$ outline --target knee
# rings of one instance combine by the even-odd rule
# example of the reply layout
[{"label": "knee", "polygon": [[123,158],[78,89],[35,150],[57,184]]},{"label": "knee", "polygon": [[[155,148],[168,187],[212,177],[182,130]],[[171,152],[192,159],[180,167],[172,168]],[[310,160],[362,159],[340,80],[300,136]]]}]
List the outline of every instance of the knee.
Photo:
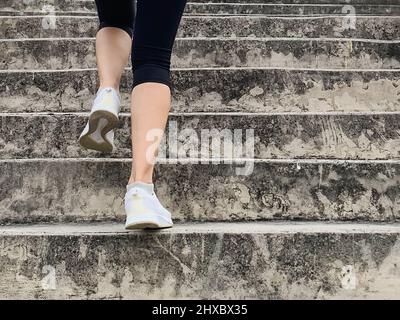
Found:
[{"label": "knee", "polygon": [[113,2],[106,0],[96,0],[96,6],[98,11],[99,23],[99,30],[106,27],[112,27],[121,29],[127,32],[132,39],[133,33],[134,24],[135,16],[135,9],[134,4],[132,0],[121,0]]},{"label": "knee", "polygon": [[133,85],[134,87],[142,83],[151,82],[161,83],[171,87],[170,71],[171,57],[172,50],[170,49],[147,46],[134,47],[132,53],[132,65],[134,82]]},{"label": "knee", "polygon": [[99,25],[98,31],[99,31],[104,28],[108,27],[112,27],[120,29],[128,33],[128,34],[132,39],[133,35],[133,27],[127,24],[122,24],[117,22],[115,23],[111,21],[101,21]]}]

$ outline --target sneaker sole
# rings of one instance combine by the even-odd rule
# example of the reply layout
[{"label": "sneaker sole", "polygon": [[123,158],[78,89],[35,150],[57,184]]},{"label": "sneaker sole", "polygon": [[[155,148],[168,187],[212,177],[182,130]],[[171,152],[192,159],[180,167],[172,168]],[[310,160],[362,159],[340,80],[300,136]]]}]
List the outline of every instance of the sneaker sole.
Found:
[{"label": "sneaker sole", "polygon": [[113,151],[114,147],[112,142],[107,139],[106,134],[118,126],[118,118],[112,113],[108,111],[103,110],[99,110],[92,113],[89,118],[88,125],[89,123],[89,128],[88,132],[83,135],[79,138],[79,142],[82,147],[89,149],[109,153]]},{"label": "sneaker sole", "polygon": [[126,230],[145,229],[162,229],[174,227],[172,221],[169,221],[163,217],[159,215],[149,214],[139,214],[137,215],[133,215],[128,217],[126,222],[125,227]]}]

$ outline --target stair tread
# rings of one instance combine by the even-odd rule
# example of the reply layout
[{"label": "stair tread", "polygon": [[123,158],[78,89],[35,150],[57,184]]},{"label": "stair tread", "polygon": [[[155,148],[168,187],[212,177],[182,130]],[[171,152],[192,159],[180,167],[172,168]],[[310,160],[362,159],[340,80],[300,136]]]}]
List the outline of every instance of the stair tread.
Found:
[{"label": "stair tread", "polygon": [[323,223],[233,224],[213,224],[177,225],[172,229],[157,232],[123,231],[123,225],[65,225],[0,227],[0,261],[2,268],[0,279],[0,297],[4,299],[354,299],[371,298],[399,299],[400,293],[399,265],[400,225],[352,224],[343,225]]},{"label": "stair tread", "polygon": [[[222,137],[227,130],[232,138],[232,145],[240,141],[233,137],[234,130],[242,130],[243,139],[249,139],[247,129],[252,128],[254,140],[252,144],[255,150],[247,153],[244,150],[236,153],[235,158],[241,158],[247,155],[253,158],[306,158],[311,157],[349,159],[353,158],[366,159],[381,159],[400,158],[398,151],[394,146],[400,145],[400,138],[397,133],[400,129],[400,111],[388,113],[355,113],[317,114],[299,113],[295,114],[241,113],[190,113],[170,114],[166,132],[167,139],[173,139],[171,133],[174,129],[181,130],[190,126],[192,133],[199,137],[208,130],[214,129],[214,136]],[[0,158],[27,158],[100,157],[105,155],[84,150],[75,142],[87,120],[87,113],[35,114],[0,114],[0,135],[2,139],[0,146],[7,146],[0,150]],[[115,144],[118,149],[112,154],[112,158],[131,157],[130,127],[131,119],[130,114],[125,113],[119,115],[119,126],[116,132]],[[232,158],[232,152],[225,148],[218,154],[223,158]],[[181,137],[186,146],[190,145],[198,150],[196,143],[187,138]],[[200,152],[204,155],[210,152],[215,155],[216,150],[202,143],[202,148],[207,149],[207,153]],[[160,152],[162,158],[167,149],[163,142]],[[178,146],[181,152],[185,151],[185,146]],[[176,151],[169,154],[170,158],[176,156]],[[341,138],[327,138],[327,134]],[[377,121],[381,126],[376,126]],[[327,129],[330,125],[334,128]]]},{"label": "stair tread", "polygon": [[[246,167],[252,169],[251,175],[238,175],[237,169],[244,167],[244,163],[236,162],[229,164],[222,162],[218,165],[187,161],[160,163],[156,164],[155,177],[158,198],[173,214],[176,221],[224,221],[287,220],[386,221],[399,221],[399,192],[400,160],[393,159],[382,161],[354,160],[345,161],[312,159],[306,160],[278,160],[246,161]],[[0,161],[0,172],[4,172],[0,205],[1,223],[32,223],[93,221],[121,221],[123,217],[123,199],[131,165],[129,159],[112,159],[85,160],[79,159],[8,160]]]},{"label": "stair tread", "polygon": [[295,234],[299,233],[306,234],[366,234],[364,233],[377,234],[381,233],[388,234],[400,234],[400,223],[364,223],[344,222],[340,223],[336,222],[306,222],[278,221],[270,222],[261,221],[257,222],[223,222],[201,223],[176,223],[173,228],[160,230],[132,230],[126,231],[122,223],[76,223],[54,224],[15,225],[11,226],[0,226],[0,236],[58,236],[62,235],[66,236],[103,235],[122,235],[147,233],[158,234],[234,234]]},{"label": "stair tread", "polygon": [[[400,40],[355,39],[323,38],[233,38],[229,39],[219,38],[177,38],[172,56],[172,67],[184,68],[203,67],[213,68],[217,67],[285,67],[324,68],[331,67],[339,69],[345,69],[349,67],[363,69],[377,68],[388,69],[400,69],[400,61],[396,51]],[[95,38],[64,38],[46,39],[36,39],[0,40],[0,46],[3,51],[0,55],[0,69],[41,69],[92,68],[96,67],[95,54]],[[248,52],[248,56],[239,58],[241,56],[240,52]],[[303,51],[295,55],[292,52]]]},{"label": "stair tread", "polygon": [[[386,39],[398,39],[400,15],[358,15],[353,27],[349,26],[345,16],[341,15],[295,16],[247,15],[197,15],[183,16],[177,35],[178,38],[200,36],[212,37],[217,35],[230,38],[235,37],[254,36],[263,37],[267,36],[312,37],[324,36],[329,37],[344,37]],[[95,36],[98,29],[98,20],[96,16],[84,16],[80,15],[74,16],[57,16],[53,19],[55,24],[54,28],[43,28],[42,23],[44,18],[41,14],[34,16],[0,16],[0,38],[16,38],[21,37],[30,38],[76,36]]]},{"label": "stair tread", "polygon": [[[172,112],[202,112],[206,111],[219,112],[233,111],[256,112],[301,112],[384,111],[399,111],[397,98],[400,90],[400,69],[385,70],[381,69],[366,70],[354,69],[319,69],[262,67],[258,68],[243,67],[225,68],[176,68],[171,71],[174,84],[173,105]],[[0,94],[0,107],[2,112],[39,112],[43,111],[60,112],[89,111],[97,85],[97,70],[93,69],[52,70],[0,70],[0,87],[6,88]],[[121,87],[123,112],[128,112],[131,86],[131,71],[127,69],[123,76]],[[384,97],[376,94],[376,92],[383,93]]]}]

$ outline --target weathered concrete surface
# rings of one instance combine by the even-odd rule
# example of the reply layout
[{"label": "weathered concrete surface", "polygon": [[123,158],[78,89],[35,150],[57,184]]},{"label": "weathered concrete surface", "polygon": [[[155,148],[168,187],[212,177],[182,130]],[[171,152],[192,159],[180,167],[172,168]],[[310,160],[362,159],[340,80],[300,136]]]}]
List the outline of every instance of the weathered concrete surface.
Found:
[{"label": "weathered concrete surface", "polygon": [[[377,111],[399,111],[400,79],[399,71],[317,70],[253,69],[201,69],[175,70],[172,74],[174,85],[172,112],[197,112],[208,111],[212,112],[233,111],[256,112],[320,112],[343,111],[350,112]],[[93,70],[72,70],[70,71],[42,72],[0,72],[0,112],[65,112],[90,110],[97,84],[97,72]],[[123,111],[129,111],[129,93],[131,89],[131,73],[127,71],[122,80],[121,89],[123,100]]]},{"label": "weathered concrete surface", "polygon": [[91,11],[95,10],[95,5],[94,1],[88,0],[30,0],[26,1],[14,0],[2,0],[0,8],[4,9],[23,10],[40,10],[50,8],[47,6],[51,5],[58,11],[80,10]]},{"label": "weathered concrete surface", "polygon": [[359,225],[289,224],[242,224],[178,226],[172,230],[155,233],[149,232],[121,232],[122,226],[109,225],[83,226],[24,227],[0,230],[0,299],[126,299],[130,298],[153,299],[197,298],[210,299],[400,299],[400,225]]},{"label": "weathered concrete surface", "polygon": [[[191,14],[205,14],[209,13],[220,14],[253,14],[276,15],[333,15],[348,14],[343,5],[320,5],[316,3],[307,5],[303,4],[294,4],[252,3],[231,4],[223,3],[188,3],[186,11]],[[373,15],[398,15],[400,12],[400,5],[354,5],[355,11],[358,15],[370,14]]]},{"label": "weathered concrete surface", "polygon": [[[89,9],[95,9],[93,1],[89,0],[32,0],[27,1],[13,0],[3,0],[1,7],[6,8],[14,8],[20,10],[35,8],[42,8],[42,6],[50,4],[54,6],[58,10],[68,10],[72,7],[77,7]],[[273,4],[277,5],[284,4],[297,4],[301,5],[308,4],[315,5],[316,1],[314,0],[255,0],[250,3],[263,4]],[[351,5],[380,5],[384,6],[391,5],[397,5],[399,4],[398,0],[352,0]],[[199,5],[211,2],[218,4],[226,3],[226,0],[190,0],[188,5]],[[345,5],[349,2],[345,0],[319,0],[317,4],[323,4],[338,5],[342,4]],[[248,4],[248,1],[242,0],[233,0],[228,3],[234,3],[236,6]]]},{"label": "weathered concrete surface", "polygon": [[[358,161],[343,162],[333,161],[292,161],[276,160],[256,162],[250,175],[238,175],[237,169],[244,166],[238,163],[229,164],[171,163],[157,164],[155,179],[159,198],[173,213],[174,218],[178,221],[234,221],[272,219],[394,221],[400,218],[400,162]],[[2,223],[9,223],[122,220],[123,216],[123,198],[125,191],[125,185],[129,175],[130,162],[118,160],[89,160],[77,159],[49,160],[20,160],[0,161],[0,186],[0,218]],[[249,161],[246,165],[251,168]]]},{"label": "weathered concrete surface", "polygon": [[[299,224],[231,223],[235,221],[285,220],[400,221],[400,166],[399,155],[399,70],[331,70],[335,68],[398,68],[398,44],[366,50],[354,41],[345,49],[308,45],[291,47],[295,40],[281,41],[280,52],[264,46],[259,37],[285,36],[292,38],[317,37],[388,39],[399,39],[399,17],[360,17],[358,12],[356,30],[343,30],[343,18],[286,19],[273,17],[184,17],[179,37],[194,36],[221,37],[250,36],[254,41],[243,40],[177,42],[174,66],[247,66],[251,63],[258,68],[195,69],[174,71],[174,112],[200,111],[297,112],[291,115],[246,114],[235,118],[231,115],[181,115],[173,117],[182,125],[199,129],[212,126],[217,128],[252,127],[257,130],[256,157],[277,157],[285,159],[255,161],[253,172],[247,176],[238,175],[239,164],[159,164],[156,171],[157,193],[177,221],[226,221],[230,224],[186,225],[158,233],[125,233],[121,225],[0,227],[0,298],[261,298],[265,299],[328,298],[400,298],[400,225],[303,223]],[[123,198],[130,165],[129,159],[81,159],[92,155],[78,149],[75,141],[84,122],[82,115],[39,115],[3,114],[8,112],[69,111],[88,111],[96,88],[96,72],[92,70],[32,71],[13,70],[0,72],[1,154],[16,157],[49,157],[76,156],[76,159],[20,159],[0,160],[0,223],[119,221],[123,219]],[[0,61],[6,69],[30,68],[83,68],[93,66],[93,47],[68,45],[74,50],[61,55],[56,41],[49,42],[48,48],[9,42],[0,49]],[[94,35],[97,28],[96,17],[89,18],[57,18],[57,29],[42,29],[42,17],[0,18],[1,38],[45,36],[49,37]],[[275,51],[284,54],[286,63],[278,66],[313,66],[330,70],[285,70],[259,68]],[[119,133],[119,157],[129,156],[128,118],[124,116]],[[386,161],[292,160],[296,157],[349,157],[390,158]],[[331,111],[398,111],[391,114],[322,114]],[[54,268],[56,277],[55,290],[45,290],[43,279]],[[124,112],[128,110],[127,95],[131,85],[130,75],[125,75],[123,81]],[[395,4],[399,1],[353,0],[351,4]],[[78,2],[58,1],[59,9],[66,10]],[[312,64],[312,52],[317,53],[322,64]],[[18,0],[3,0],[1,6],[11,6]],[[35,9],[47,2],[28,1]],[[340,0],[321,0],[320,3],[346,3]],[[11,64],[10,55],[25,61]],[[304,56],[308,64],[295,64]],[[272,3],[265,0],[253,0],[258,3]],[[301,0],[287,0],[296,4]],[[315,115],[302,112],[320,112]]]},{"label": "weathered concrete surface", "polygon": [[[298,15],[344,15],[349,14],[344,5],[336,4],[321,5],[317,4],[295,4],[251,3],[198,3],[188,2],[184,14],[196,15],[213,14],[217,15],[246,14],[281,15],[281,16]],[[24,3],[24,1],[17,1],[11,4],[7,0],[4,4],[0,5],[0,15],[48,15],[49,13],[59,15],[97,15],[94,1],[81,1],[65,2],[61,4],[57,4],[52,8],[47,7],[34,1],[30,3]],[[370,5],[353,5],[357,15],[398,15],[400,12],[400,5]]]},{"label": "weathered concrete surface", "polygon": [[[301,158],[366,159],[400,159],[400,112],[392,114],[331,114],[315,115],[311,114],[273,115],[263,114],[245,115],[232,113],[217,114],[171,114],[166,133],[166,142],[159,154],[161,155],[168,150],[170,136],[177,130],[174,140],[178,145],[178,153],[171,150],[168,156],[176,159],[180,153],[188,157],[197,157],[201,155],[207,158],[209,154],[215,156],[220,152],[222,157],[230,158],[285,159]],[[0,159],[21,158],[59,158],[104,157],[104,155],[93,151],[87,151],[80,147],[77,140],[87,121],[88,114],[20,114],[12,115],[3,114],[0,118]],[[120,127],[116,132],[116,141],[117,151],[110,155],[114,158],[131,158],[130,123],[130,116],[126,114],[121,117]],[[217,142],[217,148],[211,148],[211,140],[226,137],[233,147],[237,144],[242,145],[254,137],[254,141],[247,147],[243,146],[242,151],[223,148],[223,141]],[[218,130],[205,138],[201,138],[205,130]],[[234,138],[234,130],[240,130],[242,137]],[[250,129],[255,130],[251,137],[246,133]],[[201,147],[207,144],[207,151],[202,152]]]},{"label": "weathered concrete surface", "polygon": [[355,29],[342,28],[348,21],[341,17],[321,17],[299,18],[297,19],[292,17],[286,18],[255,16],[247,16],[237,17],[231,16],[229,17],[185,17],[178,33],[180,37],[193,37],[197,36],[210,37],[220,36],[221,37],[287,37],[302,38],[327,37],[362,38],[386,40],[392,40],[399,39],[400,23],[400,17],[395,16],[379,17],[362,17],[358,16],[355,22]]},{"label": "weathered concrete surface", "polygon": [[[388,40],[400,40],[400,16],[362,16],[358,15],[353,29],[349,27],[348,17],[338,16],[290,17],[284,17],[253,15],[245,15],[243,16],[184,16],[178,31],[178,37],[226,37],[230,38],[241,37],[252,37],[256,38],[275,37],[308,38],[358,38]],[[98,28],[98,20],[96,16],[55,16],[55,26],[48,27],[50,19],[40,16],[6,16],[0,17],[0,39],[29,38],[67,37],[94,37]]]},{"label": "weathered concrete surface", "polygon": [[[177,68],[216,67],[261,67],[318,68],[400,69],[400,41],[396,42],[340,40],[334,39],[329,40],[325,39],[314,40],[298,39],[281,39],[277,38],[263,39],[177,39],[173,52],[172,66]],[[95,39],[77,39],[5,41],[0,41],[0,70],[25,70],[59,70],[81,68],[96,68],[95,47]]]}]

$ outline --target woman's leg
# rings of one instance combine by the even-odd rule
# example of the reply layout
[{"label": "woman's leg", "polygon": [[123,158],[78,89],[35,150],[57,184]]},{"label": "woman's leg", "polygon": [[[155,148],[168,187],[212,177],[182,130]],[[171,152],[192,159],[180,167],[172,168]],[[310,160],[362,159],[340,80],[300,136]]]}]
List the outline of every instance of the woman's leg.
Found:
[{"label": "woman's leg", "polygon": [[[158,83],[144,83],[135,87],[132,93],[132,102],[131,106],[132,120],[132,139],[133,157],[131,175],[128,183],[139,181],[152,184],[152,180],[156,151],[154,147],[158,147],[164,131],[170,108],[170,90],[168,86]],[[150,140],[150,137],[157,140]]]},{"label": "woman's leg", "polygon": [[100,87],[93,103],[88,122],[82,132],[79,138],[79,142],[83,147],[103,152],[111,152],[115,149],[114,140],[114,130],[118,124],[118,117],[120,109],[120,101],[119,88],[121,76],[128,61],[131,50],[135,11],[133,0],[121,0],[114,2],[107,0],[96,0],[100,24],[96,40],[96,52],[100,83]]},{"label": "woman's leg", "polygon": [[96,0],[96,4],[100,23],[99,30],[96,37],[96,53],[98,69],[100,81],[100,88],[111,87],[118,91],[120,82],[121,76],[128,61],[131,51],[133,31],[135,13],[134,0],[120,0],[116,1],[102,0]]},{"label": "woman's leg", "polygon": [[128,33],[127,33],[121,29],[113,27],[105,27],[98,31],[96,38],[96,54],[99,78],[100,80],[100,89],[108,87],[112,87],[119,92],[119,88],[121,76],[128,62],[131,49],[132,40]]},{"label": "woman's leg", "polygon": [[[128,183],[141,182],[151,183],[154,167],[156,152],[164,130],[170,108],[171,95],[170,90],[170,68],[171,52],[181,18],[187,0],[175,0],[171,1],[161,0],[137,0],[137,14],[135,23],[132,59],[132,65],[134,73],[134,85],[131,108],[132,116],[132,137],[133,157],[131,175]],[[158,137],[153,140],[155,133]]]}]

